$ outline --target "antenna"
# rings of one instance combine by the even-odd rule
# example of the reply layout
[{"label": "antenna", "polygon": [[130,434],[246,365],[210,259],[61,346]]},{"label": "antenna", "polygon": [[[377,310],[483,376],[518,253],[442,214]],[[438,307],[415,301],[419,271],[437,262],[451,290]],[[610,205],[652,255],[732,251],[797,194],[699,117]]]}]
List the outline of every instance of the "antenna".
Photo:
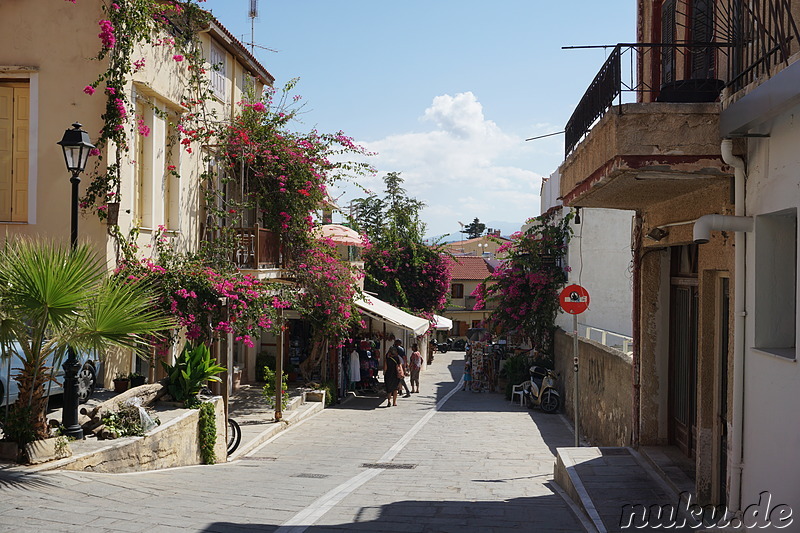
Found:
[{"label": "antenna", "polygon": [[251,54],[254,54],[254,45],[255,41],[254,34],[254,22],[258,15],[258,0],[250,0],[250,6],[248,15],[251,20],[251,37],[250,41],[251,49]]}]

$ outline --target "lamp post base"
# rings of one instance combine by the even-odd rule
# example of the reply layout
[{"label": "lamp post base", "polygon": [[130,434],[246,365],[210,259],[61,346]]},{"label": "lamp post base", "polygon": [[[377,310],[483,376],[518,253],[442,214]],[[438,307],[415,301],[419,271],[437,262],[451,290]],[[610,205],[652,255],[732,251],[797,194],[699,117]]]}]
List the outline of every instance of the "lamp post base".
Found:
[{"label": "lamp post base", "polygon": [[63,366],[65,371],[64,384],[62,422],[64,436],[78,440],[84,437],[82,426],[78,422],[78,406],[79,402],[78,393],[78,381],[77,377],[78,371],[81,365],[73,348],[69,346],[68,351],[68,357]]}]

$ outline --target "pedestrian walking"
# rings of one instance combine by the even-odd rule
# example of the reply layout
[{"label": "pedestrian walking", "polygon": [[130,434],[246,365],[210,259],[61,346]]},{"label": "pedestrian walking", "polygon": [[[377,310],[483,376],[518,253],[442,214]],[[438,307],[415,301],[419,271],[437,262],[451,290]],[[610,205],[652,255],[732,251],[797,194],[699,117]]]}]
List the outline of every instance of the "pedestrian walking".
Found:
[{"label": "pedestrian walking", "polygon": [[397,351],[398,356],[403,366],[404,374],[400,379],[399,384],[405,389],[406,393],[404,397],[410,397],[411,392],[407,384],[404,375],[408,373],[408,360],[407,362],[405,351],[400,340],[401,339],[395,339],[394,347]]},{"label": "pedestrian walking", "polygon": [[409,362],[411,378],[411,392],[419,393],[419,378],[423,360],[421,353],[418,350],[418,344],[412,344],[412,353]]},{"label": "pedestrian walking", "polygon": [[400,374],[402,371],[402,365],[399,359],[397,349],[391,345],[384,358],[384,364],[383,368],[384,376],[384,382],[387,394],[387,407],[392,406],[396,406],[397,397],[400,380]]},{"label": "pedestrian walking", "polygon": [[466,390],[467,387],[471,385],[472,379],[472,368],[471,361],[467,360],[464,366],[463,377],[463,381],[464,385],[463,386],[462,391]]}]

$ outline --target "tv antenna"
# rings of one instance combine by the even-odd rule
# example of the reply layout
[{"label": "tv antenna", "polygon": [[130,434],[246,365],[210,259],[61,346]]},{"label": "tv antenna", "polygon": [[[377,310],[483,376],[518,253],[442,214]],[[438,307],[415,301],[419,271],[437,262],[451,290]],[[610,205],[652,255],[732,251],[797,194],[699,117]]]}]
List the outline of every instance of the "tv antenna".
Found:
[{"label": "tv antenna", "polygon": [[258,15],[258,0],[250,0],[250,6],[248,15],[251,21],[251,37],[250,42],[251,50],[251,54],[254,54],[255,41],[254,32],[254,23]]}]

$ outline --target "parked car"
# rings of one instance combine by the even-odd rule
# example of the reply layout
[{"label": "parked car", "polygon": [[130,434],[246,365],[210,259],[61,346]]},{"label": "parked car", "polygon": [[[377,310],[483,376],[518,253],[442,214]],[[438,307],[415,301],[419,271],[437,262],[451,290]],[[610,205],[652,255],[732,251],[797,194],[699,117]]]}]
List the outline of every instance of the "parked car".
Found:
[{"label": "parked car", "polygon": [[[13,404],[18,396],[18,384],[13,377],[22,369],[22,362],[16,355],[10,354],[4,358],[0,355],[0,406]],[[98,360],[93,353],[78,353],[78,358],[81,365],[78,374],[78,395],[80,403],[84,403],[93,395],[97,379]],[[63,393],[64,368],[62,359],[55,371],[55,381],[45,384],[45,395],[55,395]],[[48,358],[45,366],[52,367],[54,362],[52,353]],[[20,349],[17,345],[11,349]]]}]

